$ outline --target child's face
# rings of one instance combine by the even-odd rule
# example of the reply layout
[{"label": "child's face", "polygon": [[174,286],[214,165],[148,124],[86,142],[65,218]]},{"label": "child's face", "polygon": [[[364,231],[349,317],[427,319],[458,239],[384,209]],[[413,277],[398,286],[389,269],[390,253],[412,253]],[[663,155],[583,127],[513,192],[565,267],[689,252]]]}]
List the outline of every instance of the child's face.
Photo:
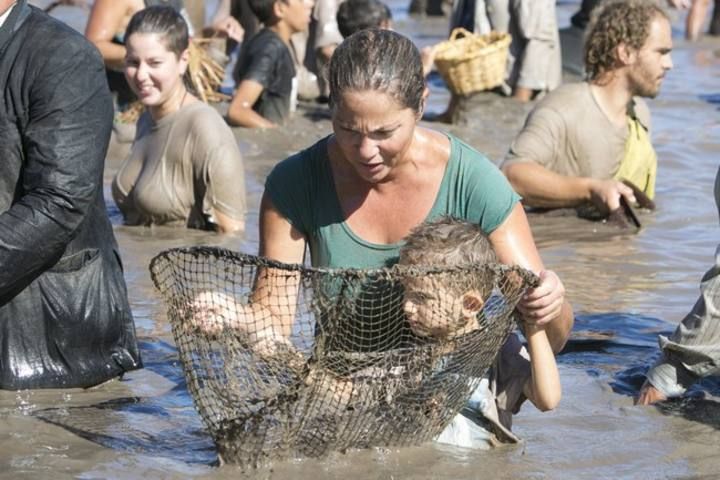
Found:
[{"label": "child's face", "polygon": [[293,32],[301,32],[307,30],[311,20],[312,11],[314,4],[314,0],[281,0],[280,4],[283,10],[282,19],[289,25]]},{"label": "child's face", "polygon": [[477,291],[472,290],[460,295],[456,295],[442,285],[439,281],[427,278],[415,278],[405,281],[405,295],[404,310],[411,329],[417,336],[430,337],[444,339],[464,334],[477,327],[476,316],[482,308],[483,300]]}]

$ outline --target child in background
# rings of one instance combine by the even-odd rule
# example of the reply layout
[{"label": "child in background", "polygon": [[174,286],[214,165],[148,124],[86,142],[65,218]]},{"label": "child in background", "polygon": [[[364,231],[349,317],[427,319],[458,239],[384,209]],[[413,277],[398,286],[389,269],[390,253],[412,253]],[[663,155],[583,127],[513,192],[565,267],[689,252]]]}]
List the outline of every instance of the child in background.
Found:
[{"label": "child in background", "polygon": [[[499,443],[515,443],[520,440],[511,432],[512,414],[517,413],[526,398],[542,411],[554,409],[560,400],[561,388],[556,362],[544,328],[526,322],[522,328],[528,342],[527,349],[521,343],[516,334],[512,334],[500,351],[493,365],[466,406],[435,441],[470,448],[482,448]],[[417,334],[440,339],[453,338],[470,332],[478,328],[477,317],[491,294],[472,287],[461,293],[442,285],[433,285],[425,277],[416,284],[405,285],[405,311],[412,330]],[[487,238],[478,226],[446,217],[424,223],[414,229],[406,239],[406,245],[401,249],[399,264],[448,267],[495,262],[495,255]]]},{"label": "child in background", "polygon": [[370,28],[392,29],[392,15],[389,7],[379,0],[346,0],[339,4],[336,17],[338,29],[344,39],[358,31]]},{"label": "child in background", "polygon": [[293,58],[289,46],[290,38],[293,34],[308,29],[313,4],[311,0],[250,0],[250,6],[264,27],[248,41],[238,62],[237,71],[238,85],[228,110],[227,119],[230,124],[251,128],[269,128],[284,123],[295,106],[297,93],[296,74]]},{"label": "child in background", "polygon": [[[372,28],[392,30],[392,13],[389,7],[384,3],[379,0],[344,0],[339,6],[337,12],[337,25],[343,39],[359,31]],[[423,73],[426,77],[430,72],[434,63],[434,51],[432,47],[427,46],[420,50],[423,67]]]}]

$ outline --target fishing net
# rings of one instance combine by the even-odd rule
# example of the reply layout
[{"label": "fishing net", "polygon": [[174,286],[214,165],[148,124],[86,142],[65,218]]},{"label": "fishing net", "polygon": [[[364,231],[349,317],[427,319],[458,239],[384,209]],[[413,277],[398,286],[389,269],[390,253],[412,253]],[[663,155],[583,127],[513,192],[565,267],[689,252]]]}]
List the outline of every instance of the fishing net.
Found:
[{"label": "fishing net", "polygon": [[476,265],[458,268],[433,268],[402,266],[373,270],[333,270],[290,265],[209,246],[166,250],[153,259],[150,266],[153,281],[167,303],[169,317],[191,395],[224,461],[253,467],[283,457],[316,456],[345,449],[418,444],[437,436],[466,403],[515,325],[512,313],[525,288],[537,285],[538,277],[521,268],[496,265]]}]

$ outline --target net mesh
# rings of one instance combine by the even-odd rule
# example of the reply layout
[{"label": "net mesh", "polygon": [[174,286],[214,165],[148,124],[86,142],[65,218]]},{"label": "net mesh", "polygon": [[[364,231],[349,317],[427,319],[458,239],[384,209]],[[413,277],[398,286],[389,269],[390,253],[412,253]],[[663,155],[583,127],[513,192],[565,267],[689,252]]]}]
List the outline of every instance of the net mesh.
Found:
[{"label": "net mesh", "polygon": [[419,444],[438,435],[465,404],[515,325],[512,313],[522,293],[539,279],[525,269],[492,264],[452,268],[397,266],[374,270],[331,270],[284,264],[215,247],[192,247],[164,251],[152,260],[150,267],[153,281],[167,303],[170,322],[192,397],[225,462],[256,466],[274,459],[296,456],[321,456],[329,452],[357,448]]}]

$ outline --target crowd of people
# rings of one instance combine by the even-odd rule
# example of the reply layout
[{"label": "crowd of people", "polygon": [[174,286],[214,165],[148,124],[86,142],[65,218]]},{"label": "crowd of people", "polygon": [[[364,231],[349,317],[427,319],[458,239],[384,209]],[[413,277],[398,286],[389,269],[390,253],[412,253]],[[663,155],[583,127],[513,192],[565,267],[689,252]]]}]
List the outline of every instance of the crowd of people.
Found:
[{"label": "crowd of people", "polygon": [[[243,160],[229,124],[253,128],[271,128],[291,120],[299,89],[299,71],[310,69],[319,101],[328,103],[333,133],[276,165],[267,178],[259,212],[259,255],[284,263],[303,263],[307,247],[312,266],[334,268],[378,268],[399,262],[410,234],[430,224],[430,236],[446,227],[431,222],[445,216],[476,227],[499,263],[518,265],[538,273],[540,285],[526,293],[516,307],[528,347],[513,336],[488,375],[493,387],[482,394],[495,407],[495,441],[518,441],[510,431],[510,419],[527,397],[542,410],[556,408],[561,393],[554,358],[569,338],[575,319],[561,279],[543,264],[526,217],[526,209],[572,207],[602,218],[627,204],[652,207],[658,164],[650,138],[650,113],[643,98],[655,98],[672,64],[670,19],[663,8],[651,0],[584,1],[575,21],[586,15],[585,80],[560,86],[560,49],[553,1],[456,1],[451,22],[482,33],[494,29],[513,33],[507,81],[515,100],[537,102],[499,168],[459,138],[420,124],[428,95],[426,76],[432,65],[432,49],[421,51],[406,37],[392,30],[391,12],[380,0],[262,0],[222,1],[211,21],[199,28],[240,42],[234,91],[226,119],[198,98],[189,81],[191,23],[181,0],[95,0],[84,38],[22,0],[0,0],[0,65],[4,115],[0,119],[0,147],[7,161],[0,189],[0,257],[5,267],[0,275],[0,388],[89,387],[141,366],[121,265],[103,197],[102,171],[113,119],[113,89],[116,110],[138,101],[143,108],[129,156],[112,181],[112,195],[128,225],[174,224],[229,233],[245,230],[246,207]],[[647,404],[683,393],[699,377],[716,374],[720,356],[720,245],[715,266],[703,277],[701,298],[670,339],[661,337],[663,357],[652,369],[637,401]],[[293,299],[292,284],[279,289],[269,273],[259,277],[255,288]],[[673,7],[707,11],[708,1],[669,0]],[[421,299],[406,307],[408,321],[417,326]],[[282,336],[288,329],[286,313],[270,311]],[[688,21],[688,37],[697,37],[697,25]],[[714,194],[720,209],[720,171]]]}]

